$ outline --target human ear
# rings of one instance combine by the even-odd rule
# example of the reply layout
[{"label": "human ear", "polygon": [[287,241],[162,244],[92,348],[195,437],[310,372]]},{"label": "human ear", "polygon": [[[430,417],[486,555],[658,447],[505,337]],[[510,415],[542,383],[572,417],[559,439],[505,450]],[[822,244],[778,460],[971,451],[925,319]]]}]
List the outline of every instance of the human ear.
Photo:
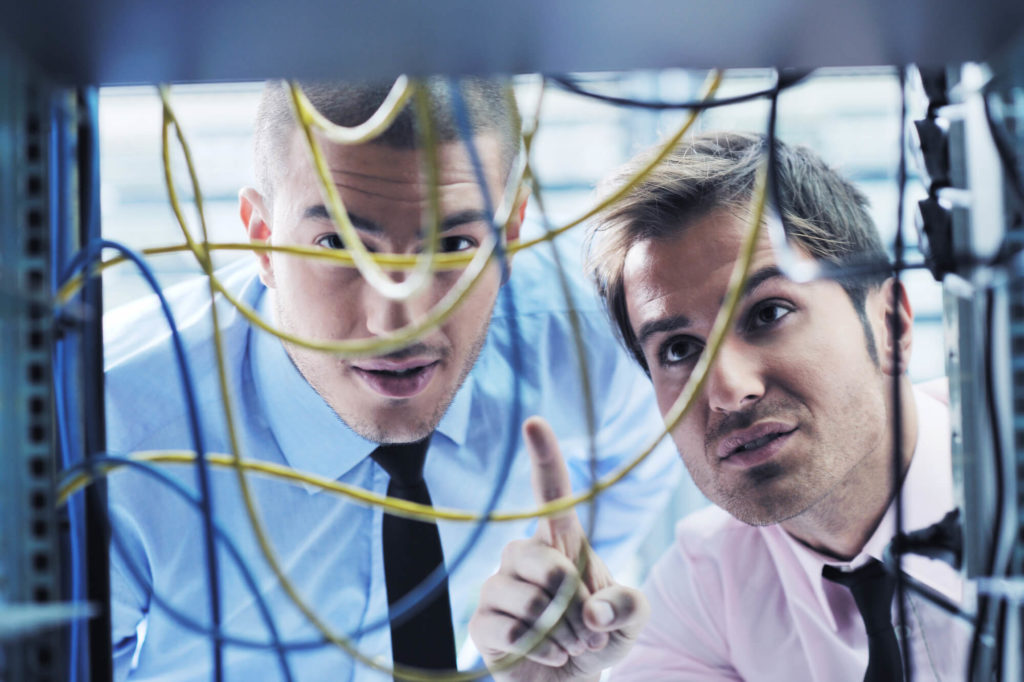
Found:
[{"label": "human ear", "polygon": [[[893,278],[887,279],[875,294],[880,297],[878,304],[884,311],[884,319],[885,327],[880,337],[883,341],[879,350],[879,360],[882,371],[890,376],[905,373],[909,365],[912,343],[913,314],[905,288]],[[894,364],[893,351],[898,345],[899,365]]]},{"label": "human ear", "polygon": [[[519,239],[522,224],[524,220],[530,192],[526,185],[522,185],[518,191],[515,201],[518,203],[511,213],[510,218],[505,228],[505,243],[508,244]],[[508,258],[511,260],[511,253]]]},{"label": "human ear", "polygon": [[[506,224],[504,232],[504,242],[506,246],[509,244],[518,240],[520,235],[521,226],[525,216],[529,191],[524,184],[519,190],[516,197],[517,205]],[[510,252],[506,250],[505,255],[506,263],[501,283],[503,285],[507,283],[511,273],[511,269],[514,253]]]},{"label": "human ear", "polygon": [[[245,230],[250,241],[257,242],[270,243],[272,232],[271,219],[265,199],[257,190],[251,187],[246,187],[239,191],[239,214]],[[255,251],[260,269],[260,279],[267,286],[273,288],[275,285],[272,255],[270,251]]]}]

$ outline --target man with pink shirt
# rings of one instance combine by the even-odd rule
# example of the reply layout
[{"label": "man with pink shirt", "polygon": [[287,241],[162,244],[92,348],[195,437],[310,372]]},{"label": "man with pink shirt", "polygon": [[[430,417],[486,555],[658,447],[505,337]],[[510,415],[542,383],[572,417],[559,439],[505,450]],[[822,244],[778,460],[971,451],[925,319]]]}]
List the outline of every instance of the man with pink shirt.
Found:
[{"label": "man with pink shirt", "polygon": [[[878,563],[895,532],[894,498],[901,491],[904,529],[929,527],[953,508],[948,411],[940,399],[914,388],[905,374],[911,347],[912,314],[906,294],[882,267],[860,269],[873,274],[797,283],[787,278],[766,235],[760,236],[735,318],[693,409],[671,430],[674,441],[697,486],[715,505],[680,522],[676,542],[654,568],[644,588],[651,614],[641,598],[615,609],[616,631],[602,661],[622,658],[611,676],[615,680],[903,681],[903,661],[910,660],[916,680],[956,680],[964,677],[968,629],[914,593],[908,593],[904,622],[898,622],[892,580]],[[587,263],[622,340],[653,382],[662,414],[666,414],[688,381],[707,342],[750,222],[755,180],[765,152],[765,139],[752,134],[704,134],[677,148],[668,159],[603,216],[592,231]],[[777,174],[787,234],[796,259],[833,265],[885,263],[886,254],[860,192],[807,150],[777,146]],[[516,639],[534,623],[528,616],[504,633],[485,592],[476,616],[486,659],[492,663],[517,650]],[[903,570],[953,601],[962,598],[957,572],[942,562],[906,556]],[[555,629],[566,656],[548,656],[548,669],[530,679],[595,679],[593,668],[576,664],[594,655]],[[500,573],[530,582],[542,554],[508,551]],[[583,594],[569,610],[593,612],[586,591],[594,580],[589,565],[581,575]],[[650,159],[642,154],[621,172],[628,178]],[[550,587],[537,580],[535,598],[550,601]],[[538,537],[556,550],[566,543]]]}]

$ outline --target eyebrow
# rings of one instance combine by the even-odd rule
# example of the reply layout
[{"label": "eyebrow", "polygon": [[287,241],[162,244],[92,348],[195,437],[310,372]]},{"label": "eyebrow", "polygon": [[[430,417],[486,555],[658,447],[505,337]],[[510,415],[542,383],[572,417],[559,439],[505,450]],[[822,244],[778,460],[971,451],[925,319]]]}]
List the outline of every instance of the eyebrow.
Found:
[{"label": "eyebrow", "polygon": [[745,297],[767,281],[776,278],[787,278],[782,271],[777,265],[769,265],[749,274],[745,282],[741,297]]},{"label": "eyebrow", "polygon": [[[440,232],[446,232],[468,224],[482,222],[489,225],[490,220],[486,212],[480,209],[466,209],[444,217],[440,226]],[[358,230],[370,233],[383,233],[381,226],[375,222],[349,211],[348,216],[353,226]],[[307,207],[303,213],[303,219],[332,220],[325,204],[317,204]]]},{"label": "eyebrow", "polygon": [[[655,334],[687,327],[691,325],[690,318],[684,315],[675,315],[653,320],[641,325],[637,333],[637,345],[643,347],[648,339]],[[785,276],[777,265],[769,265],[749,274],[744,286],[741,298],[745,298],[767,281]]]}]

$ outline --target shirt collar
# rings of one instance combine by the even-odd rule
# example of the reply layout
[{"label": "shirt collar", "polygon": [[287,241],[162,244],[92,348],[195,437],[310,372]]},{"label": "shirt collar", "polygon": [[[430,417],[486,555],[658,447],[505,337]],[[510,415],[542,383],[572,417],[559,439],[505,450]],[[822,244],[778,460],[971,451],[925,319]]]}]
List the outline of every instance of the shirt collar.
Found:
[{"label": "shirt collar", "polygon": [[[363,438],[350,429],[298,371],[278,338],[259,329],[251,328],[252,370],[265,419],[288,465],[296,469],[312,473],[336,481],[369,456],[378,444]],[[463,444],[467,436],[473,380],[467,379],[439,424],[436,431],[458,446]],[[258,303],[258,313],[266,320],[273,320],[272,291],[267,290]],[[321,489],[307,485],[307,490],[312,493]]]},{"label": "shirt collar", "polygon": [[[903,526],[908,531],[926,527],[940,520],[953,507],[953,488],[948,407],[926,393],[915,389],[914,394],[918,418],[918,435],[914,453],[902,486]],[[813,592],[831,628],[837,627],[824,590],[822,568],[827,564],[854,569],[874,558],[882,561],[884,549],[895,534],[895,502],[893,500],[876,529],[860,553],[849,562],[838,564],[835,560],[807,547],[793,538],[777,524],[763,529],[770,535],[781,538],[795,556],[800,566],[806,573]],[[903,563],[905,572],[958,602],[962,595],[962,586],[955,572],[941,562],[917,556],[906,556]]]}]

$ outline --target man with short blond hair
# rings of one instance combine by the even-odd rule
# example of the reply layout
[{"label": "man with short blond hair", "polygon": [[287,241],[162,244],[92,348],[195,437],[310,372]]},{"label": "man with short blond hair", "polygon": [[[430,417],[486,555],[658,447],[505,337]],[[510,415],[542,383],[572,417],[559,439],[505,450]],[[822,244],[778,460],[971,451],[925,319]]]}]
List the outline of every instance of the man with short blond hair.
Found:
[{"label": "man with short blond hair", "polygon": [[[453,312],[399,349],[352,356],[314,350],[313,345],[387,337],[424,321],[451,294],[466,266],[428,272],[420,289],[407,300],[387,295],[351,266],[268,249],[217,273],[225,289],[290,340],[265,333],[218,296],[219,332],[241,458],[302,471],[377,494],[481,514],[491,507],[520,509],[528,505],[531,469],[519,431],[524,417],[543,414],[567,445],[575,489],[590,487],[591,472],[617,470],[641,450],[660,426],[648,385],[609,335],[597,299],[578,282],[570,283],[570,301],[552,293],[553,260],[539,249],[517,255],[509,276],[493,258]],[[231,680],[282,680],[289,671],[295,680],[387,680],[392,661],[416,668],[453,668],[459,647],[465,669],[475,654],[460,643],[481,586],[503,545],[528,533],[530,520],[485,525],[450,521],[415,525],[311,484],[250,475],[247,485],[279,566],[320,622],[315,625],[293,601],[266,560],[233,470],[214,469],[210,475],[214,518],[238,548],[241,563],[219,547],[222,669]],[[191,504],[137,471],[119,471],[110,478],[113,637],[117,679],[210,679],[215,667],[210,606],[212,591],[200,517]],[[464,82],[469,136],[465,139],[446,79],[426,84],[436,136],[438,249],[443,254],[476,254],[492,238],[493,220],[519,151],[518,119],[500,83]],[[329,173],[360,239],[371,253],[410,256],[423,253],[434,206],[427,154],[412,108],[405,108],[385,135],[367,144],[341,145],[317,136]],[[113,452],[195,449],[171,344],[157,306],[151,301],[111,315],[107,364],[108,444]],[[256,149],[259,185],[241,190],[238,211],[248,239],[271,246],[338,251],[344,248],[281,83],[268,86],[260,109]],[[681,469],[665,447],[601,500],[593,542],[612,564],[623,565],[649,526]],[[209,452],[232,452],[211,328],[209,283],[202,278],[169,291],[195,381],[204,447]],[[333,124],[360,124],[382,105],[391,85],[332,84],[307,87],[308,98]],[[451,579],[406,612],[412,630],[391,613],[391,603],[414,596],[423,574],[408,577],[415,570],[448,571]],[[584,334],[590,380],[611,398],[597,403],[590,421],[573,340],[573,323]],[[513,192],[514,206],[501,240],[517,239],[525,210],[526,195]],[[165,471],[197,495],[193,468],[171,467]],[[361,659],[325,641],[324,630],[351,640]],[[403,536],[423,541],[430,531],[431,553],[411,550]],[[386,267],[384,276],[397,283],[417,275]],[[444,630],[444,646],[431,645]]]}]

